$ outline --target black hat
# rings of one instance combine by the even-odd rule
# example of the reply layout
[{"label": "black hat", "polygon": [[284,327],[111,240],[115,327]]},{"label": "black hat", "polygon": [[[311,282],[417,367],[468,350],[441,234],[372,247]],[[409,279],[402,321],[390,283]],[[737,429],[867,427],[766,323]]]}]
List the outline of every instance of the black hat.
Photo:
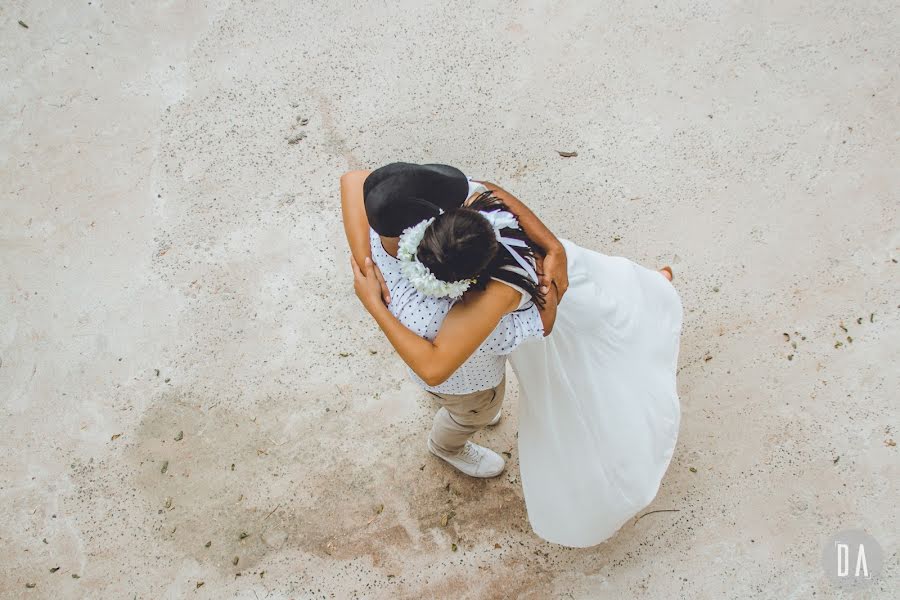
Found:
[{"label": "black hat", "polygon": [[462,172],[452,166],[435,164],[392,163],[374,170],[365,180],[363,189],[365,209],[370,226],[380,235],[387,237],[398,237],[406,229],[426,219],[437,216],[440,212],[460,207],[468,197],[468,180]]}]

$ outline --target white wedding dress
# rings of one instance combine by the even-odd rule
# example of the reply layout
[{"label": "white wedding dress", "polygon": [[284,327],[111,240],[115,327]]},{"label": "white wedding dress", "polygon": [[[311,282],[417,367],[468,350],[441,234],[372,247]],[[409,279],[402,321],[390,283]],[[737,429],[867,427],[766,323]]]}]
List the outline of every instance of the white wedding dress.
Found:
[{"label": "white wedding dress", "polygon": [[529,520],[536,534],[548,541],[572,547],[586,547],[605,541],[654,498],[671,459],[679,430],[680,409],[676,386],[676,367],[682,323],[682,306],[677,292],[663,275],[622,258],[603,255],[563,240],[568,260],[569,288],[558,308],[557,318],[551,336],[521,345],[509,358],[520,383],[519,448],[521,475]]}]

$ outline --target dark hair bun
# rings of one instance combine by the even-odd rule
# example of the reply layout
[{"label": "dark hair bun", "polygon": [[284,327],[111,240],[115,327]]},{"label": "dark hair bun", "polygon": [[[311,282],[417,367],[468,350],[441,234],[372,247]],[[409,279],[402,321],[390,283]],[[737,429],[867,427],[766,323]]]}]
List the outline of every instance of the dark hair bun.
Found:
[{"label": "dark hair bun", "polygon": [[516,228],[503,228],[499,231],[503,237],[524,242],[524,246],[514,246],[508,249],[501,247],[491,223],[480,213],[500,210],[509,211],[508,207],[490,192],[484,192],[466,207],[450,211],[440,216],[427,228],[417,251],[417,258],[439,280],[449,282],[470,279],[475,280],[470,289],[484,289],[490,279],[498,279],[524,291],[538,307],[543,306],[545,299],[536,281],[532,280],[511,253],[515,252],[518,256],[534,265],[538,249],[523,230]]},{"label": "dark hair bun", "polygon": [[493,229],[488,221],[476,211],[460,208],[446,213],[438,217],[432,225],[427,228],[418,248],[417,257],[434,275],[437,279],[447,282],[479,278],[485,271],[497,253],[498,246]]}]

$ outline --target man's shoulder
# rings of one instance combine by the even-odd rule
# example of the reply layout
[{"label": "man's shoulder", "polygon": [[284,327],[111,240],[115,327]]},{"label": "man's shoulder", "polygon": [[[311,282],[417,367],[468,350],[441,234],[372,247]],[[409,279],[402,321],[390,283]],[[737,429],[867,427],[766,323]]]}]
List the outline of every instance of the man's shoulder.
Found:
[{"label": "man's shoulder", "polygon": [[388,308],[403,324],[422,335],[437,323],[443,320],[453,303],[451,299],[428,296],[417,290],[407,278],[403,276],[400,270],[400,262],[384,250],[381,240],[377,233],[370,229],[370,242],[373,261],[380,269],[391,294],[391,301]]},{"label": "man's shoulder", "polygon": [[[452,300],[448,298],[437,298],[425,295],[414,287],[407,279],[401,277],[397,284],[397,289],[400,293],[397,299],[397,309],[413,310],[418,311],[424,314],[431,313],[435,314],[448,311],[453,304]],[[392,291],[392,305],[395,297],[395,292]]]},{"label": "man's shoulder", "polygon": [[399,261],[387,253],[382,245],[381,238],[374,231],[370,229],[370,250],[373,262],[376,264],[385,276],[389,273],[399,276]]}]

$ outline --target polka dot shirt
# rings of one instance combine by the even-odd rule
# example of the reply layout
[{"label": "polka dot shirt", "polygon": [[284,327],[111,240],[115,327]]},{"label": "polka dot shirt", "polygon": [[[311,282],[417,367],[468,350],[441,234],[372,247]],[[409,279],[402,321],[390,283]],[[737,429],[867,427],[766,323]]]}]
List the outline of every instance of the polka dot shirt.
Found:
[{"label": "polka dot shirt", "polygon": [[[436,393],[455,394],[465,394],[492,388],[499,384],[505,372],[506,356],[524,341],[543,337],[543,329],[538,310],[525,293],[518,311],[505,315],[492,333],[458,370],[443,383],[437,386],[428,386],[410,368],[409,372],[412,380],[425,389]],[[386,252],[378,235],[370,229],[370,242],[373,260],[382,273],[391,295],[389,310],[404,325],[421,337],[433,341],[454,301],[448,298],[436,298],[424,295],[413,287],[400,271],[400,261]]]}]

